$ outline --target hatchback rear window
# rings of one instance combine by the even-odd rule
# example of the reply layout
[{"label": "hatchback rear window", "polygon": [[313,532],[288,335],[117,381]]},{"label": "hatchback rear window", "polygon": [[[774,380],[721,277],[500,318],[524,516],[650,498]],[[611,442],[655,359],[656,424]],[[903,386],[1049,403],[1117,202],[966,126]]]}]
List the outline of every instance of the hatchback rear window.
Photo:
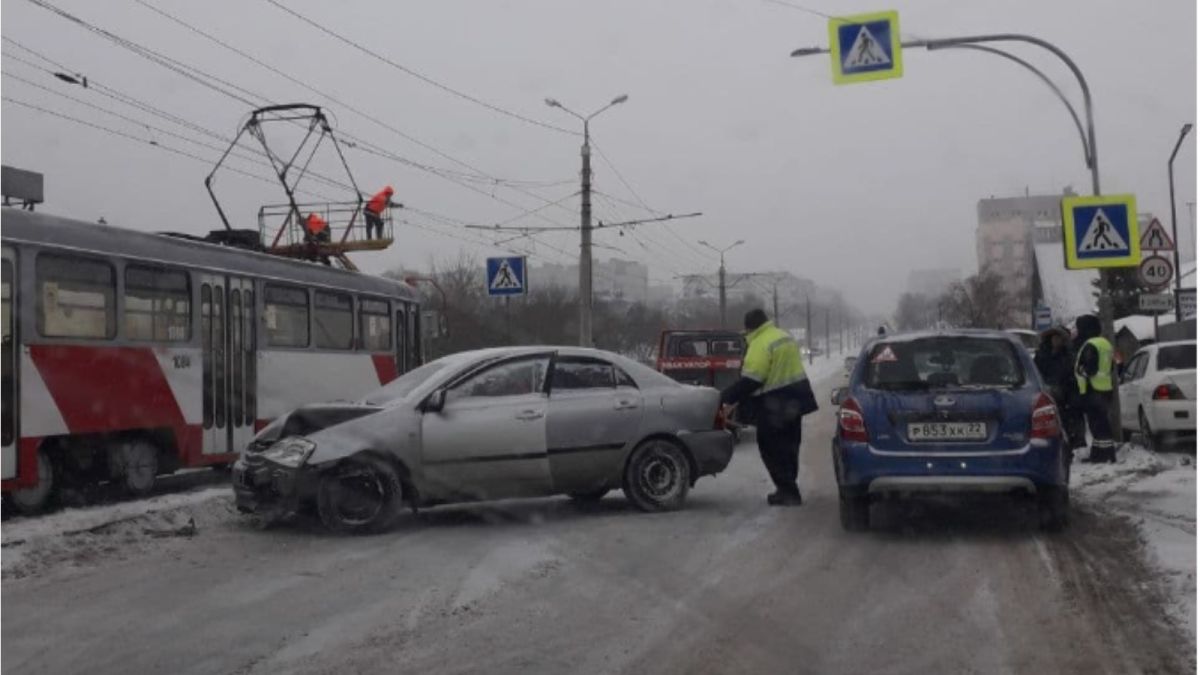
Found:
[{"label": "hatchback rear window", "polygon": [[1001,339],[966,337],[934,337],[909,341],[885,342],[875,346],[869,357],[864,379],[865,386],[876,389],[900,391],[911,391],[947,388],[1014,388],[1022,386],[1026,380],[1023,366],[1011,342]]},{"label": "hatchback rear window", "polygon": [[1174,345],[1160,348],[1157,355],[1157,369],[1161,371],[1166,370],[1173,370],[1196,369],[1196,347],[1192,345]]}]

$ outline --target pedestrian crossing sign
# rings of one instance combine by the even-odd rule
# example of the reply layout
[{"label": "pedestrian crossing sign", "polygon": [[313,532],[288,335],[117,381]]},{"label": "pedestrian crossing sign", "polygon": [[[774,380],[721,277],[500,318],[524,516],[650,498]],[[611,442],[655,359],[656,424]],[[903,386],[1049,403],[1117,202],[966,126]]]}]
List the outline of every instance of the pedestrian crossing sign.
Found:
[{"label": "pedestrian crossing sign", "polygon": [[491,257],[487,259],[486,270],[488,296],[509,296],[525,294],[527,289],[526,278],[526,261],[524,256],[508,256],[504,257]]},{"label": "pedestrian crossing sign", "polygon": [[834,84],[840,84],[898,78],[903,72],[898,17],[896,10],[844,17],[832,17],[828,23]]},{"label": "pedestrian crossing sign", "polygon": [[1140,241],[1135,197],[1131,195],[1111,195],[1113,196],[1065,197],[1062,201],[1062,215],[1064,231],[1064,250],[1067,269],[1076,269],[1137,266],[1141,261]]}]

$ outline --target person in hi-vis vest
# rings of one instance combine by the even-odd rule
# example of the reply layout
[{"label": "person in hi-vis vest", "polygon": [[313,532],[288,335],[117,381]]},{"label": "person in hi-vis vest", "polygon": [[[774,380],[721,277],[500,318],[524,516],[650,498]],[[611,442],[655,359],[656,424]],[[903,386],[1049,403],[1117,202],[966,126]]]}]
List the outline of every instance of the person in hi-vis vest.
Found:
[{"label": "person in hi-vis vest", "polygon": [[1084,315],[1076,319],[1076,344],[1075,377],[1082,409],[1092,438],[1091,450],[1084,462],[1095,463],[1103,462],[1116,463],[1116,450],[1109,415],[1112,400],[1116,393],[1115,358],[1113,344],[1101,335],[1101,323],[1095,315]]},{"label": "person in hi-vis vest", "polygon": [[803,501],[797,484],[802,417],[817,410],[817,406],[811,385],[805,372],[798,345],[790,335],[770,322],[764,310],[754,308],[744,318],[747,346],[739,379],[721,392],[722,405],[738,405],[742,412],[741,417],[751,419],[756,427],[757,442],[762,460],[777,489],[766,500],[772,506],[799,506]]}]

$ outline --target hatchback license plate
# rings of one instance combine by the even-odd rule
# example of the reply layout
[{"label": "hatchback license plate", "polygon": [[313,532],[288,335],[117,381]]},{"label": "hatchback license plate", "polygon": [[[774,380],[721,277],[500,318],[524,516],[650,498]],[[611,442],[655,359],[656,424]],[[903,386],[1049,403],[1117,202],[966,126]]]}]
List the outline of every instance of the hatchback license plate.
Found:
[{"label": "hatchback license plate", "polygon": [[915,442],[954,441],[972,441],[985,440],[987,436],[987,424],[983,422],[924,422],[920,423],[909,423],[908,428],[908,441]]}]

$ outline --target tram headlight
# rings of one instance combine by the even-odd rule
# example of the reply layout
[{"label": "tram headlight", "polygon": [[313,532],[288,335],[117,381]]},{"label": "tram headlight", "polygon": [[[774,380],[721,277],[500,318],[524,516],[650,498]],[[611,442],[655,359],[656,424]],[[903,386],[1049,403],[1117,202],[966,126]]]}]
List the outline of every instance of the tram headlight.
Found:
[{"label": "tram headlight", "polygon": [[262,453],[263,458],[275,463],[292,468],[296,468],[304,464],[316,448],[316,444],[309,439],[298,437],[288,437],[275,443]]}]

